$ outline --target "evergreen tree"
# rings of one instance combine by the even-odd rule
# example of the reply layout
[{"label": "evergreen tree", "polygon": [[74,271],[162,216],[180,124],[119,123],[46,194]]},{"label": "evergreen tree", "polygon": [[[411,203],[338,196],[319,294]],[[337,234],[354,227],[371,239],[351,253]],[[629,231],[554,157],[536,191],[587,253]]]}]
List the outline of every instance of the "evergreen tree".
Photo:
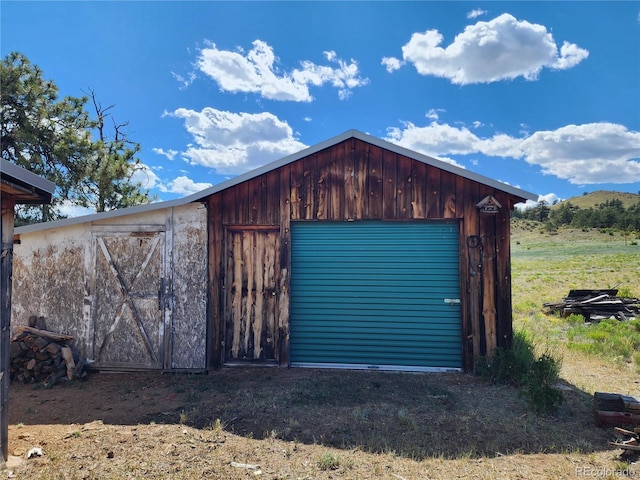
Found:
[{"label": "evergreen tree", "polygon": [[[114,124],[116,134],[107,138],[103,115],[92,91],[92,96],[98,119],[94,121],[85,109],[88,97],[67,97],[60,99],[57,86],[51,81],[44,78],[42,70],[17,51],[7,55],[0,63],[0,145],[2,158],[18,165],[54,182],[57,188],[51,204],[17,209],[16,225],[59,219],[63,217],[60,211],[61,206],[66,203],[95,209],[101,211],[142,203],[149,202],[148,193],[143,191],[139,184],[131,184],[130,180],[140,161],[134,158],[140,147],[130,141],[122,131],[123,125]],[[97,131],[100,139],[94,140],[92,133]]]}]

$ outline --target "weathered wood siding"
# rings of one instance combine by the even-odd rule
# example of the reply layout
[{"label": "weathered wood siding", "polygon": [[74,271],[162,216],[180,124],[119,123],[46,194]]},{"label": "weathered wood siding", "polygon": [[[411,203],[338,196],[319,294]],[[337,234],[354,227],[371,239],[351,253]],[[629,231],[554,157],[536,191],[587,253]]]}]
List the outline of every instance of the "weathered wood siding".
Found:
[{"label": "weathered wood siding", "polygon": [[277,298],[280,274],[280,233],[278,227],[254,228],[244,227],[234,228],[228,227],[227,232],[226,248],[225,295],[225,362],[249,360],[276,360],[277,354],[275,347],[277,331]]},{"label": "weathered wood siding", "polygon": [[62,333],[73,335],[83,355],[111,368],[206,369],[206,303],[207,297],[206,224],[207,220],[206,207],[200,203],[124,216],[115,220],[90,221],[69,226],[22,234],[14,256],[14,306],[12,314],[13,326],[26,324],[30,315],[45,316],[49,329]]},{"label": "weathered wood siding", "polygon": [[[208,199],[209,221],[209,251],[210,301],[209,308],[211,353],[210,366],[219,367],[226,359],[225,351],[240,352],[247,358],[260,358],[256,345],[245,350],[248,330],[254,338],[275,338],[275,356],[281,365],[288,365],[289,277],[290,221],[354,221],[366,219],[416,221],[438,219],[460,219],[460,259],[464,369],[471,370],[478,356],[492,353],[496,346],[509,344],[511,337],[511,299],[509,252],[509,213],[515,203],[522,199],[357,139],[352,138],[213,195]],[[250,233],[256,226],[277,228],[280,234],[278,249],[280,266],[273,274],[280,284],[276,294],[277,306],[276,333],[271,332],[272,324],[257,323],[244,317],[243,302],[251,306],[251,318],[267,318],[267,303],[258,304],[248,289],[242,299],[237,298],[237,278],[247,279],[256,273],[249,254],[239,266],[235,260],[237,251],[224,246],[229,240],[229,231],[234,232],[234,237]],[[504,205],[498,215],[486,216],[479,214],[476,204],[487,195],[492,195]],[[236,284],[234,295],[227,290]]]}]

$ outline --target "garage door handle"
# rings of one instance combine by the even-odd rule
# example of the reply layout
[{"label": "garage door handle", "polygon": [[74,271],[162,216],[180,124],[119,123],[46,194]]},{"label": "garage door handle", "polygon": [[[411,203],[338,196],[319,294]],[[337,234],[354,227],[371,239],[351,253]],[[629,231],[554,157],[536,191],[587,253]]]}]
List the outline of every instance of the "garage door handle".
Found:
[{"label": "garage door handle", "polygon": [[459,304],[461,303],[460,299],[456,298],[444,298],[444,303],[452,305],[455,304]]}]

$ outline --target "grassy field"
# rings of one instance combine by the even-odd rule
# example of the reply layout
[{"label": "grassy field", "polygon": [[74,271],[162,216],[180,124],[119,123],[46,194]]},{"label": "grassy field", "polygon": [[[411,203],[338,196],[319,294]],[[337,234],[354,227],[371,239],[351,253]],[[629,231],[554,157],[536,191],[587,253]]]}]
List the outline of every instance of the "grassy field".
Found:
[{"label": "grassy field", "polygon": [[586,231],[567,229],[549,233],[532,221],[520,221],[513,224],[512,241],[512,255],[514,328],[528,332],[540,347],[554,350],[564,358],[585,353],[616,366],[636,373],[640,373],[640,326],[637,321],[629,323],[613,322],[604,322],[600,325],[585,325],[581,317],[563,319],[543,314],[541,308],[544,303],[561,301],[572,289],[618,289],[620,296],[640,298],[640,247],[637,243],[637,235],[626,236],[595,230]]},{"label": "grassy field", "polygon": [[561,300],[572,289],[617,287],[634,296],[639,296],[640,248],[619,235],[565,230],[551,236],[529,221],[514,225],[512,254],[514,328],[527,333],[540,352],[549,352],[561,359],[560,383],[565,401],[554,416],[535,413],[516,387],[487,383],[478,376],[463,374],[418,374],[333,370],[263,368],[219,370],[205,375],[93,374],[86,381],[57,385],[51,390],[23,384],[10,386],[10,454],[24,457],[31,447],[42,446],[44,455],[11,468],[17,479],[248,479],[378,479],[401,480],[470,478],[481,479],[548,479],[640,477],[638,459],[623,457],[606,443],[613,438],[611,427],[596,427],[591,409],[595,391],[612,392],[640,397],[640,376],[633,350],[634,330],[608,332],[607,338],[631,338],[632,354],[624,356],[624,345],[611,345],[600,352],[586,347],[591,344],[605,345],[602,335],[590,336],[599,326],[543,314],[543,303]]}]

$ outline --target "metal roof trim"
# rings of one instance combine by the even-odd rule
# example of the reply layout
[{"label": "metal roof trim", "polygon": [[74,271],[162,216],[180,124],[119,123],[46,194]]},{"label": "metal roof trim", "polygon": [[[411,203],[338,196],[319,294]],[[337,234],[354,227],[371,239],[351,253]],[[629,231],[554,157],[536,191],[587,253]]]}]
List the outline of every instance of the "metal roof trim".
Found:
[{"label": "metal roof trim", "polygon": [[165,208],[170,208],[200,201],[207,197],[269,172],[277,169],[351,138],[355,138],[379,147],[463,177],[486,185],[524,199],[537,200],[539,195],[531,193],[451,164],[372,136],[356,130],[352,129],[309,147],[232,178],[201,191],[179,199],[143,205],[112,211],[19,227],[15,229],[16,234],[72,225],[92,221],[96,221]]},{"label": "metal roof trim", "polygon": [[4,159],[0,159],[0,176],[3,180],[17,185],[25,189],[25,191],[31,191],[35,197],[41,198],[44,203],[49,202],[56,187],[54,183],[38,175]]}]

